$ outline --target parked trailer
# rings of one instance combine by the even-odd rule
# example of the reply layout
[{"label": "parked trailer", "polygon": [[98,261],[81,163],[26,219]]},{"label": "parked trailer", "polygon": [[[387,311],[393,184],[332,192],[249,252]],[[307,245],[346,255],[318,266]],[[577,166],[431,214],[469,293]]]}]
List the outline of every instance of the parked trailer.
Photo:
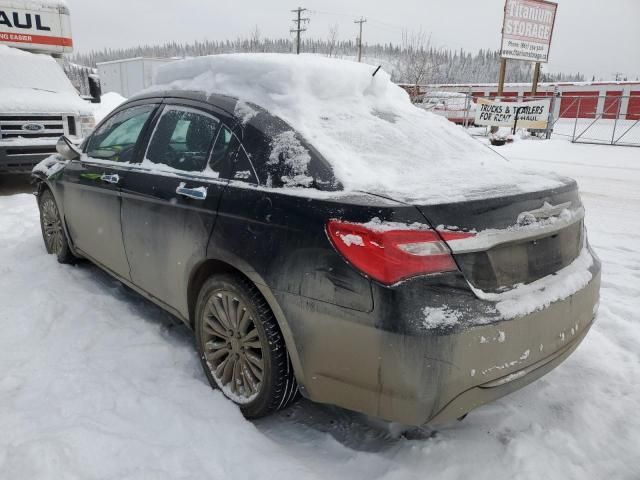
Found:
[{"label": "parked trailer", "polygon": [[98,73],[101,80],[102,88],[104,92],[114,92],[128,98],[136,94],[152,85],[154,76],[157,70],[160,66],[172,61],[174,59],[162,58],[147,58],[139,57],[135,58],[97,63]]}]

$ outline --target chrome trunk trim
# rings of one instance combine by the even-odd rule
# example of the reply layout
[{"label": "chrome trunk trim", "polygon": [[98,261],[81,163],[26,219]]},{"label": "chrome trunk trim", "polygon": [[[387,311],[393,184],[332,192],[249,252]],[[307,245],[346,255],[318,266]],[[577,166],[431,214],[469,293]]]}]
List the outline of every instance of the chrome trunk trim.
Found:
[{"label": "chrome trunk trim", "polygon": [[584,219],[585,213],[584,207],[580,206],[579,208],[571,211],[569,215],[564,216],[554,217],[554,221],[544,224],[537,224],[525,226],[514,226],[507,229],[497,230],[485,230],[472,237],[462,239],[446,241],[453,254],[462,254],[485,251],[500,245],[528,240],[534,240],[552,235]]}]

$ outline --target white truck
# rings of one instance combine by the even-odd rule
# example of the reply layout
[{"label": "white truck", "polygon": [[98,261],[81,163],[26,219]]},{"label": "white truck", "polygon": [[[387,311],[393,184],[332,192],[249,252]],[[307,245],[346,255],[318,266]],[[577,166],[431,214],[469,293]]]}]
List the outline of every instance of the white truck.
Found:
[{"label": "white truck", "polygon": [[[89,133],[95,125],[92,105],[81,98],[65,74],[62,65],[62,55],[73,51],[69,11],[64,0],[0,0],[0,175],[11,173],[29,173],[36,164],[56,151],[56,143],[60,136],[65,135],[77,142]],[[93,89],[99,99],[99,89],[96,84]]]},{"label": "white truck", "polygon": [[156,73],[159,67],[176,60],[172,58],[158,58],[138,57],[113,61],[97,63],[98,74],[104,92],[114,92],[126,98],[132,97],[143,90],[151,86]]}]

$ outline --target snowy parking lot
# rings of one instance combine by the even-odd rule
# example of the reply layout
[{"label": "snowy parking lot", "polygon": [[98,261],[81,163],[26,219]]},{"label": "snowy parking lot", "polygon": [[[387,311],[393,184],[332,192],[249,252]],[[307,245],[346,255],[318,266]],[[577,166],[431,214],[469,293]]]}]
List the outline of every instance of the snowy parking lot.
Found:
[{"label": "snowy parking lot", "polygon": [[64,267],[45,254],[34,197],[25,193],[0,197],[0,479],[73,479],[292,478],[407,479],[442,478],[507,479],[640,479],[640,312],[640,151],[634,148],[571,144],[560,136],[550,141],[521,140],[500,150],[510,161],[527,167],[572,176],[579,181],[586,210],[590,241],[604,262],[599,320],[576,352],[556,370],[522,390],[470,413],[464,421],[432,428],[406,430],[339,409],[302,401],[269,419],[249,423],[229,401],[209,387],[196,356],[190,332],[165,313],[88,263]]}]

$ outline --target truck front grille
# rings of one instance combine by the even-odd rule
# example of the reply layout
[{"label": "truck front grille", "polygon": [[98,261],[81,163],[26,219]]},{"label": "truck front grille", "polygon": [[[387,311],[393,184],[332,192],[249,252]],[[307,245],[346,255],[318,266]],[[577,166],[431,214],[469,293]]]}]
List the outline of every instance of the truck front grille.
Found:
[{"label": "truck front grille", "polygon": [[19,114],[14,115],[8,114],[2,114],[0,117],[0,139],[21,138],[29,139],[44,138],[56,138],[69,133],[70,122],[73,121],[75,127],[75,117],[60,114],[58,115],[39,115],[35,114],[31,115]]}]

